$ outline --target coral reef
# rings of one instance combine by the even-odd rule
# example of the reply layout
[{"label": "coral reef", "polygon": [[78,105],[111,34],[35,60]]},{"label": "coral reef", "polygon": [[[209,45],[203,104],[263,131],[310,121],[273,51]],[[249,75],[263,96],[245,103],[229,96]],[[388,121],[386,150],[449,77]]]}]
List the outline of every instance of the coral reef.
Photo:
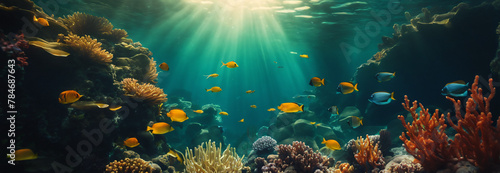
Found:
[{"label": "coral reef", "polygon": [[231,148],[229,144],[226,149],[222,153],[222,146],[217,147],[215,143],[210,141],[203,143],[197,147],[194,148],[194,152],[187,147],[185,154],[186,157],[184,163],[186,167],[186,172],[201,172],[212,173],[219,172],[236,173],[240,173],[244,169],[243,165],[242,160],[236,153],[234,148]]},{"label": "coral reef", "polygon": [[81,37],[77,35],[73,34],[69,34],[68,36],[60,36],[64,38],[65,45],[66,44],[72,48],[75,52],[76,50],[80,56],[86,57],[90,59],[94,62],[101,64],[107,64],[111,62],[112,62],[113,54],[112,54],[101,48],[102,43],[101,43],[87,35]]},{"label": "coral reef", "polygon": [[22,34],[10,35],[9,39],[7,36],[0,32],[0,44],[1,50],[7,54],[7,57],[14,58],[18,62],[17,64],[21,67],[27,66],[28,64],[27,60],[28,58],[23,50],[27,49],[29,47],[28,43],[24,38],[24,34]]},{"label": "coral reef", "polygon": [[154,169],[153,168],[150,164],[142,159],[138,158],[131,159],[127,158],[126,159],[112,162],[107,165],[106,166],[106,173],[128,173],[145,172],[152,173]]},{"label": "coral reef", "polygon": [[269,136],[262,136],[262,137],[256,140],[252,145],[252,149],[258,153],[258,154],[265,153],[269,153],[275,150],[274,149],[274,148],[277,144],[276,140]]},{"label": "coral reef", "polygon": [[128,95],[129,95],[133,98],[147,102],[154,105],[162,103],[167,101],[167,96],[168,95],[164,94],[163,89],[161,89],[151,84],[139,84],[136,79],[129,78],[125,78],[121,83],[123,87],[123,91]]},{"label": "coral reef", "polygon": [[414,162],[414,157],[410,155],[400,155],[396,156],[387,164],[385,168],[382,172],[386,173],[399,172],[406,172],[410,173],[423,172],[423,168],[420,163],[418,163]]},{"label": "coral reef", "polygon": [[[370,170],[379,169],[379,170],[384,168],[385,164],[384,157],[383,159],[382,153],[379,149],[379,143],[374,143],[369,141],[371,140],[367,134],[365,139],[361,138],[363,137],[358,137],[356,141],[355,140],[354,145],[357,149],[357,153],[354,156],[356,160],[360,165],[364,166],[366,173]],[[371,169],[370,167],[371,164]]]},{"label": "coral reef", "polygon": [[331,167],[328,169],[328,173],[350,173],[354,172],[354,167],[348,163],[341,163],[340,161],[337,161],[336,165],[335,163],[335,167]]},{"label": "coral reef", "polygon": [[69,30],[71,32],[74,34],[82,36],[84,35],[88,35],[96,37],[100,37],[102,34],[107,33],[111,34],[113,26],[106,18],[100,17],[78,12],[73,13],[75,14],[65,16],[62,18],[57,19],[62,22]]},{"label": "coral reef", "polygon": [[149,65],[149,69],[145,75],[144,76],[144,81],[147,82],[153,83],[157,83],[157,79],[158,75],[156,68],[156,60],[155,62],[153,58],[148,59],[150,60]]},{"label": "coral reef", "polygon": [[[457,125],[453,122],[449,112],[447,115],[447,120],[450,125],[457,133],[453,140],[449,140],[445,133],[446,127],[444,113],[440,117],[437,109],[431,117],[428,109],[425,109],[421,103],[417,105],[417,101],[412,102],[412,108],[406,95],[405,98],[404,108],[411,113],[413,119],[413,123],[405,123],[404,116],[397,116],[408,131],[399,138],[404,142],[406,150],[418,160],[426,170],[435,171],[445,166],[450,163],[455,163],[458,161],[468,161],[472,163],[482,171],[488,172],[494,170],[499,170],[500,158],[498,157],[500,154],[500,141],[500,125],[494,127],[490,110],[490,102],[496,93],[492,83],[492,79],[489,80],[489,97],[483,97],[483,90],[478,87],[479,76],[476,76],[471,88],[471,97],[467,100],[465,113],[462,117],[461,108],[461,102],[451,98],[447,97],[448,100],[452,101],[455,107],[455,116],[458,120]],[[417,115],[416,109],[420,106],[421,110]],[[500,124],[500,118],[497,118],[497,124]]]}]

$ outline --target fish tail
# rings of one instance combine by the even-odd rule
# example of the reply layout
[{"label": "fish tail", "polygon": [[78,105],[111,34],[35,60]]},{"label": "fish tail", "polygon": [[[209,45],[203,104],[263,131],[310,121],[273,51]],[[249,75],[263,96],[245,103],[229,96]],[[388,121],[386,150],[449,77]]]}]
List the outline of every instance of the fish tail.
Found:
[{"label": "fish tail", "polygon": [[359,91],[357,87],[358,84],[356,83],[354,86],[354,90],[357,91]]},{"label": "fish tail", "polygon": [[34,14],[33,19],[33,21],[38,22],[38,20]]},{"label": "fish tail", "polygon": [[324,82],[324,77],[321,82],[323,86],[325,85]]},{"label": "fish tail", "polygon": [[303,113],[304,109],[303,110],[304,106],[305,105],[302,105],[301,104],[300,109]]},{"label": "fish tail", "polygon": [[207,79],[211,76],[209,75],[203,75],[208,77],[205,79]]},{"label": "fish tail", "polygon": [[363,118],[360,119],[360,124],[363,125]]},{"label": "fish tail", "polygon": [[394,97],[394,92],[391,93],[391,98],[392,100],[396,100]]},{"label": "fish tail", "polygon": [[393,72],[393,76],[395,77],[395,73],[397,72]]},{"label": "fish tail", "polygon": [[225,64],[226,65],[222,60],[221,63],[222,61],[222,66],[221,66],[222,68]]},{"label": "fish tail", "polygon": [[324,137],[322,143],[322,144],[326,143],[326,141]]},{"label": "fish tail", "polygon": [[205,89],[207,93],[208,91],[209,93],[210,89]]},{"label": "fish tail", "polygon": [[145,131],[149,131],[154,130],[151,128],[153,127],[147,126],[147,130]]}]

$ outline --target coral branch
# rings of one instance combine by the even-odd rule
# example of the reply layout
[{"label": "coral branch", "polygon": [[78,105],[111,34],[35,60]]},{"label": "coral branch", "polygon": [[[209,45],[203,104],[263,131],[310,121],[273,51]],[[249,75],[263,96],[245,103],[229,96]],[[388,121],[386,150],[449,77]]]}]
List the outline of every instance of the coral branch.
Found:
[{"label": "coral branch", "polygon": [[366,171],[370,170],[368,165],[371,165],[373,169],[378,168],[383,169],[385,163],[383,159],[382,152],[378,149],[379,145],[378,143],[374,146],[372,142],[370,142],[370,138],[367,134],[365,139],[359,136],[355,142],[355,145],[358,151],[354,156],[359,164],[364,166]]}]

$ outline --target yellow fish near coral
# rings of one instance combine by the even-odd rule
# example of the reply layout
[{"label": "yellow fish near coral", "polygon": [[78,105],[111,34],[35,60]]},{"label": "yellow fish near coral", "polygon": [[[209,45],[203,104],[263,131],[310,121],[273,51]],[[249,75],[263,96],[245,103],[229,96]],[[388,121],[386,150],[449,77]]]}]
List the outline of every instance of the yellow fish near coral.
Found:
[{"label": "yellow fish near coral", "polygon": [[244,119],[242,119],[237,122],[244,122]]},{"label": "yellow fish near coral", "polygon": [[206,75],[204,76],[207,76],[207,79],[211,77],[214,78],[218,77],[220,75],[216,73],[212,73],[214,74]]},{"label": "yellow fish near coral", "polygon": [[168,124],[164,122],[159,122],[154,124],[153,123],[152,127],[147,126],[147,131],[152,131],[152,134],[164,134],[170,132],[174,130],[175,129]]},{"label": "yellow fish near coral", "polygon": [[256,105],[250,105],[250,107],[254,108],[258,108],[257,107]]},{"label": "yellow fish near coral", "polygon": [[167,155],[175,157],[180,163],[183,163],[183,159],[178,155],[178,153],[170,149],[170,150],[167,154]]},{"label": "yellow fish near coral", "polygon": [[222,62],[222,66],[221,67],[225,66],[229,68],[233,68],[240,67],[233,61],[231,61],[227,63]]},{"label": "yellow fish near coral", "polygon": [[49,26],[49,24],[47,20],[43,18],[36,18],[36,16],[33,16],[33,21],[38,23],[43,26]]},{"label": "yellow fish near coral", "polygon": [[124,145],[131,148],[135,147],[139,145],[140,145],[140,144],[137,139],[138,138],[132,137],[134,138],[129,138],[124,141]]},{"label": "yellow fish near coral", "polygon": [[273,108],[271,108],[266,111],[275,111],[277,109]]},{"label": "yellow fish near coral", "polygon": [[67,90],[62,92],[61,92],[59,96],[59,103],[66,104],[73,103],[79,100],[83,95],[81,95],[77,92],[74,90]]},{"label": "yellow fish near coral", "polygon": [[71,104],[70,107],[81,110],[87,110],[100,109],[107,108],[110,106],[107,104],[103,103],[99,103],[92,101],[78,101]]},{"label": "yellow fish near coral", "polygon": [[160,64],[159,67],[161,69],[165,71],[168,71],[169,69],[169,67],[167,63],[164,62]]},{"label": "yellow fish near coral", "polygon": [[254,90],[247,90],[246,92],[247,94],[254,93],[256,91]]},{"label": "yellow fish near coral", "polygon": [[303,58],[308,58],[310,57],[306,54],[301,54],[300,57]]},{"label": "yellow fish near coral", "polygon": [[322,144],[325,144],[326,147],[332,150],[340,150],[341,148],[339,143],[335,140],[325,140],[325,138],[323,138]]},{"label": "yellow fish near coral", "polygon": [[223,111],[218,114],[228,116],[228,113],[227,112],[223,112]]},{"label": "yellow fish near coral", "polygon": [[338,85],[337,90],[337,94],[343,93],[341,94],[349,94],[353,92],[354,91],[360,91],[357,88],[357,84],[353,84],[352,82],[342,82]]},{"label": "yellow fish near coral", "polygon": [[204,113],[203,112],[203,110],[193,110],[193,112],[200,114]]},{"label": "yellow fish near coral", "polygon": [[17,161],[28,160],[37,159],[38,157],[36,153],[35,155],[31,149],[19,149],[15,151],[14,156],[13,158],[11,154],[7,154],[7,158],[8,157],[12,159],[15,159]]},{"label": "yellow fish near coral", "polygon": [[293,113],[301,111],[303,111],[303,109],[304,105],[300,105],[300,107],[297,103],[289,102],[287,103],[282,103],[279,107],[278,105],[278,109],[279,109],[284,112],[287,113]]},{"label": "yellow fish near coral", "polygon": [[167,114],[167,116],[171,118],[172,121],[180,122],[184,122],[186,120],[190,118],[188,117],[187,117],[186,113],[181,109],[174,109],[170,110]]},{"label": "yellow fish near coral", "polygon": [[112,111],[116,111],[122,108],[122,106],[110,106],[108,109]]},{"label": "yellow fish near coral", "polygon": [[311,126],[312,125],[316,124],[316,122],[310,122]]},{"label": "yellow fish near coral", "polygon": [[209,89],[205,89],[207,93],[208,92],[210,91],[214,93],[216,92],[219,92],[223,89],[219,88],[221,87],[215,86]]}]

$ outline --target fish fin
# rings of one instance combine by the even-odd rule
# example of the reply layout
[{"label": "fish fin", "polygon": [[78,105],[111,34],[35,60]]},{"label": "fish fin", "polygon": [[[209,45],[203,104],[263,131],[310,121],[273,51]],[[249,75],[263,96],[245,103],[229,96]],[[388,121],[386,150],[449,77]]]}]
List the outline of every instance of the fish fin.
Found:
[{"label": "fish fin", "polygon": [[391,98],[392,100],[396,100],[394,97],[394,92],[391,93]]},{"label": "fish fin", "polygon": [[395,77],[395,73],[397,72],[393,72],[393,76]]},{"label": "fish fin", "polygon": [[153,127],[147,126],[147,130],[145,131],[149,131],[154,130],[151,128]]},{"label": "fish fin", "polygon": [[314,86],[312,80],[310,80],[309,85]]},{"label": "fish fin", "polygon": [[221,63],[222,61],[222,66],[221,66],[222,68],[225,64],[226,65],[222,60]]},{"label": "fish fin", "polygon": [[208,77],[205,79],[207,79],[211,76],[209,75],[203,75]]},{"label": "fish fin", "polygon": [[462,80],[456,80],[458,81],[451,82],[446,84],[445,86],[451,84],[455,84],[453,83],[458,84],[465,84],[463,85],[467,84]]},{"label": "fish fin", "polygon": [[323,86],[325,85],[324,82],[325,79],[323,78],[321,82]]},{"label": "fish fin", "polygon": [[359,91],[357,87],[358,84],[356,83],[354,86],[354,90],[357,91]]},{"label": "fish fin", "polygon": [[324,137],[322,143],[322,144],[326,143],[326,141]]},{"label": "fish fin", "polygon": [[336,114],[339,115],[339,112],[337,107]]},{"label": "fish fin", "polygon": [[36,22],[38,22],[38,20],[35,15],[33,17],[33,21]]},{"label": "fish fin", "polygon": [[360,118],[360,124],[363,125],[363,118]]},{"label": "fish fin", "polygon": [[300,108],[300,109],[303,113],[304,109],[304,105],[301,105]]}]

